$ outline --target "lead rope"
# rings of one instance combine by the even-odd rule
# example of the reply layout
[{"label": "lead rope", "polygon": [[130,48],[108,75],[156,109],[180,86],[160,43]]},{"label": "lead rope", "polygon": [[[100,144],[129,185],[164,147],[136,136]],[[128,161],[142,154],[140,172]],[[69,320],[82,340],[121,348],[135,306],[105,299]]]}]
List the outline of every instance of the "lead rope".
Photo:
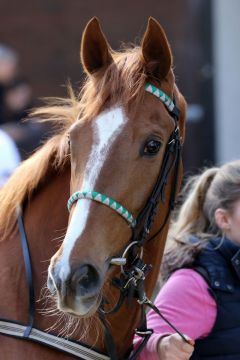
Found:
[{"label": "lead rope", "polygon": [[179,334],[179,335],[183,340],[183,341],[188,343],[191,344],[188,339],[184,336],[182,332],[175,327],[162,313],[146,296],[146,298],[144,302],[145,305],[150,307],[153,311],[159,315],[159,317],[161,317],[163,321],[169,325],[175,332]]},{"label": "lead rope", "polygon": [[[132,355],[120,360],[135,360],[143,349],[153,332],[152,329],[147,328],[147,324],[146,315],[144,307],[147,306],[150,308],[181,337],[183,341],[190,344],[189,340],[185,337],[183,333],[166,318],[162,313],[147,297],[144,288],[144,281],[150,269],[150,266],[145,264],[142,259],[138,258],[134,267],[134,270],[131,270],[128,275],[129,278],[125,279],[125,284],[127,284],[127,289],[122,278],[118,286],[121,292],[127,290],[135,294],[137,298],[137,302],[141,305],[141,322],[139,327],[135,330],[135,334],[142,338],[143,340],[135,351],[130,354]],[[105,318],[106,315],[111,314],[116,312],[122,304],[124,299],[126,299],[127,294],[125,292],[123,299],[121,296],[121,304],[118,303],[111,311],[107,312],[102,309],[99,310],[99,316],[104,326],[105,340],[106,347],[111,360],[119,360],[116,355],[117,353],[115,344]]]}]

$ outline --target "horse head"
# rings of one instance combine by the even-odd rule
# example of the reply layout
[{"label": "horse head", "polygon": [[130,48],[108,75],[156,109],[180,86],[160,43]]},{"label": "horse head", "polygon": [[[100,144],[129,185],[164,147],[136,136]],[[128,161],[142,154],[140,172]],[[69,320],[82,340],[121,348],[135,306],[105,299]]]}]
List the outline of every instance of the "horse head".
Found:
[{"label": "horse head", "polygon": [[[116,262],[112,260],[120,257],[120,264],[123,259],[122,254],[130,242],[139,215],[146,205],[158,178],[163,165],[165,153],[174,130],[179,130],[179,140],[183,142],[184,134],[185,102],[176,85],[172,68],[172,55],[165,33],[157,21],[150,18],[140,46],[118,52],[113,51],[108,44],[97,19],[93,18],[86,26],[82,37],[80,57],[87,77],[79,102],[79,117],[69,130],[69,142],[71,161],[71,196],[68,204],[70,213],[68,226],[65,237],[57,253],[53,256],[49,267],[48,288],[57,295],[58,308],[64,312],[78,316],[89,316],[96,312],[100,304],[104,285],[116,268]],[[170,111],[176,104],[180,111],[178,126]],[[162,218],[163,222],[166,215],[168,205],[166,202]]]}]

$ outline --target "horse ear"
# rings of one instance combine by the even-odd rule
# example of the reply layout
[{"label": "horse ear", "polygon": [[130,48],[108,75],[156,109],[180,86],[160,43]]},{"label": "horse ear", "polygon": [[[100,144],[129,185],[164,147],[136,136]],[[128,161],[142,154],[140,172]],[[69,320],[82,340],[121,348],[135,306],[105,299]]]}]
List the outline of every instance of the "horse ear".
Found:
[{"label": "horse ear", "polygon": [[102,68],[107,67],[113,60],[110,52],[110,48],[104,35],[101,29],[99,21],[95,16],[88,23],[83,33],[81,44],[80,55],[81,62],[83,66],[85,71],[91,74]]},{"label": "horse ear", "polygon": [[146,62],[147,73],[151,76],[160,80],[164,79],[170,71],[172,64],[172,55],[169,44],[164,31],[158,22],[154,18],[150,17],[148,21],[148,25],[143,38],[142,43],[142,53],[145,64]]}]

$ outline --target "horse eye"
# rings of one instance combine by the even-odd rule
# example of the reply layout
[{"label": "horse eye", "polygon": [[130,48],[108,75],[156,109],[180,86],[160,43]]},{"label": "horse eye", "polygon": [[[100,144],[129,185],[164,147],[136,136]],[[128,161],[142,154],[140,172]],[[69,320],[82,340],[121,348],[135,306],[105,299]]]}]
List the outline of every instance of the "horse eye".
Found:
[{"label": "horse eye", "polygon": [[143,153],[143,155],[154,155],[158,153],[161,147],[161,143],[160,141],[151,139],[152,140],[148,140],[144,146]]}]

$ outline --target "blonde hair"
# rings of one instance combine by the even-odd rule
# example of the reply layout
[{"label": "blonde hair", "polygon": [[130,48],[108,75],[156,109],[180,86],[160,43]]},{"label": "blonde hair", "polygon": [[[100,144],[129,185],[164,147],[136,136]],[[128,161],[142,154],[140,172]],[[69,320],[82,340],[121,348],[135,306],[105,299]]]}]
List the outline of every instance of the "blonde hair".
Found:
[{"label": "blonde hair", "polygon": [[[184,267],[191,266],[197,254],[204,246],[207,240],[211,237],[221,235],[221,230],[217,225],[215,218],[215,212],[219,207],[232,213],[236,201],[240,200],[240,160],[225,164],[221,167],[216,167],[210,168],[202,172],[202,174],[192,177],[188,180],[182,191],[182,195],[185,199],[177,212],[170,228],[168,239],[169,243],[169,247],[165,255],[163,263],[163,278],[167,278],[171,272],[179,268]],[[195,239],[193,242],[193,236]]]}]

